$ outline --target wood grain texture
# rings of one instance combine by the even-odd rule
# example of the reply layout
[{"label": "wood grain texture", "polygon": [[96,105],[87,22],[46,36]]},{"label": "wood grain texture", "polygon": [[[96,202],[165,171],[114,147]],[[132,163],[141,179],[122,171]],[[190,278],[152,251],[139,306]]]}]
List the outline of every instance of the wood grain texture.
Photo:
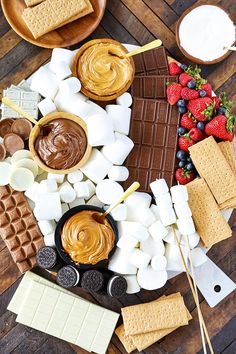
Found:
[{"label": "wood grain texture", "polygon": [[[137,44],[142,45],[156,38],[161,38],[169,53],[180,61],[188,63],[178,49],[175,39],[175,29],[176,21],[186,9],[194,4],[218,4],[222,6],[228,11],[232,18],[236,23],[236,0],[212,0],[208,1],[200,0],[108,0],[105,14],[101,23],[88,39],[111,37],[125,43]],[[8,304],[19,283],[21,276],[3,242],[0,239],[0,353],[29,354],[57,354],[88,353],[80,348],[19,324],[15,322],[15,315],[6,310]],[[201,343],[195,305],[184,273],[167,282],[163,288],[151,292],[143,290],[137,294],[124,296],[120,299],[113,299],[100,295],[92,295],[80,289],[73,290],[74,292],[94,303],[100,304],[109,309],[119,312],[121,307],[151,301],[164,294],[168,295],[179,290],[183,295],[187,306],[192,314],[193,318],[188,327],[181,328],[142,352],[146,354],[202,354]],[[38,68],[50,58],[51,50],[36,47],[20,38],[9,26],[0,8],[0,92],[11,84],[16,84],[33,73]],[[201,294],[199,294],[201,305],[216,354],[236,354],[236,300],[234,292],[213,309],[208,306]],[[226,91],[230,98],[236,102],[236,53],[232,53],[229,57],[222,62],[211,66],[202,66],[202,71],[205,77],[208,78],[216,92]],[[216,245],[209,251],[208,255],[231,279],[236,280],[236,211],[230,218],[230,224],[233,230],[233,237]],[[124,354],[127,352],[114,334],[107,354]],[[71,49],[76,49],[80,45],[74,45]],[[48,273],[44,272],[44,277],[49,278]],[[236,104],[233,110],[236,114]]]}]

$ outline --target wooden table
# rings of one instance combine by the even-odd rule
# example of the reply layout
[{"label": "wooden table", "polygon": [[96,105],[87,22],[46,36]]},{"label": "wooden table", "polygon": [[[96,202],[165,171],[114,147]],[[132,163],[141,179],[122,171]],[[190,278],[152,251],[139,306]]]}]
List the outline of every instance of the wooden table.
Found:
[{"label": "wooden table", "polygon": [[[175,40],[175,24],[182,12],[195,3],[208,3],[222,5],[230,14],[236,24],[236,0],[214,0],[210,1],[178,0],[108,0],[106,12],[101,24],[89,39],[96,38],[111,37],[125,43],[142,45],[156,38],[161,38],[170,55],[183,62],[187,62],[178,49]],[[29,328],[15,322],[15,315],[5,309],[20,281],[21,275],[13,262],[3,241],[0,240],[0,354],[15,353],[29,354],[36,353],[55,354],[88,353],[82,349]],[[81,290],[75,291],[92,302],[99,303],[108,308],[118,312],[122,306],[153,300],[161,295],[180,291],[184,297],[187,306],[193,315],[193,319],[188,327],[182,327],[143,352],[150,354],[162,354],[166,353],[185,354],[192,354],[201,353],[201,342],[195,305],[185,275],[183,274],[169,281],[163,288],[153,292],[142,291],[138,294],[126,296],[119,300],[97,295],[93,296]],[[0,80],[0,90],[7,87],[11,84],[16,84],[28,76],[49,59],[52,50],[42,49],[24,41],[10,28],[1,11],[0,16]],[[216,353],[236,354],[236,300],[235,293],[233,293],[212,310],[200,294],[201,306],[214,348]],[[207,67],[203,67],[203,75],[212,83],[215,92],[226,91],[231,100],[236,100],[236,53],[232,53],[224,62]],[[220,266],[223,271],[235,281],[236,277],[236,212],[230,218],[234,236],[213,247],[208,254],[210,258]],[[109,348],[108,353],[118,354],[126,352],[116,336],[114,334]]]}]

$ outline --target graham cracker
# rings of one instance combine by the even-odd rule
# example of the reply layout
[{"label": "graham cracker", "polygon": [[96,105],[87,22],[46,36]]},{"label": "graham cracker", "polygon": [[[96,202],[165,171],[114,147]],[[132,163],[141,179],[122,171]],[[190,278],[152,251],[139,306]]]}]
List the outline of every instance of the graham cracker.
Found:
[{"label": "graham cracker", "polygon": [[131,336],[126,335],[125,332],[124,326],[123,324],[116,328],[115,332],[128,354],[129,353],[130,353],[136,349],[136,347],[133,341]]},{"label": "graham cracker", "polygon": [[177,298],[168,299],[164,298],[163,300],[157,302],[153,302],[131,306],[126,307],[121,309],[122,314],[124,323],[125,333],[126,335],[130,335],[141,334],[153,331],[160,329],[164,329],[177,327],[188,324],[188,318],[187,318],[185,305],[182,297],[175,297]]},{"label": "graham cracker", "polygon": [[233,143],[228,141],[224,141],[219,143],[218,142],[218,147],[219,145],[220,149],[228,163],[231,168],[232,172],[233,170],[234,175],[236,175],[236,166],[234,152]]},{"label": "graham cracker", "polygon": [[228,209],[231,208],[236,208],[236,197],[234,197],[221,204],[219,204],[219,209],[222,210]]},{"label": "graham cracker", "polygon": [[189,148],[191,158],[200,176],[204,178],[217,202],[219,204],[223,203],[229,199],[236,197],[236,177],[227,161],[224,156],[220,148],[216,142],[213,137],[209,137],[201,141],[194,145]]},{"label": "graham cracker", "polygon": [[38,4],[46,0],[25,0],[25,2],[28,7],[37,5]]},{"label": "graham cracker", "polygon": [[[70,22],[91,12],[91,3],[87,0],[66,0],[68,1],[60,0],[46,0],[32,8],[28,8],[24,9],[22,16],[25,22],[35,38],[42,36],[44,34],[49,32]],[[90,5],[88,8],[88,4]]]},{"label": "graham cracker", "polygon": [[218,242],[231,236],[232,235],[232,231],[228,224],[225,220],[221,213],[217,204],[211,192],[204,179],[200,178],[194,180],[186,185],[187,187],[189,199],[189,205],[191,209],[193,218],[196,228],[196,229],[200,236],[202,241],[207,248]]}]

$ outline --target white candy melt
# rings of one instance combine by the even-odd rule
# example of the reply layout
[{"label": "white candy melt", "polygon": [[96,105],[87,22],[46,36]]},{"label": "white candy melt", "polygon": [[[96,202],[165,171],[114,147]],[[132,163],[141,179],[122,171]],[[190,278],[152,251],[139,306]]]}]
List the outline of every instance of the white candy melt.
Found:
[{"label": "white candy melt", "polygon": [[137,268],[130,263],[130,252],[128,251],[122,250],[119,248],[117,248],[114,254],[110,260],[109,262],[108,269],[117,273],[122,274],[127,274],[127,275],[131,274],[136,274],[137,272]]},{"label": "white candy melt", "polygon": [[78,93],[81,89],[81,84],[78,78],[74,77],[71,77],[67,79],[62,81],[59,86],[59,87],[60,92],[66,93],[64,94],[66,95]]},{"label": "white candy melt", "polygon": [[231,46],[235,40],[235,28],[232,21],[224,10],[216,6],[210,5],[202,5],[191,10],[182,20],[179,27],[179,31],[180,45],[191,55],[205,61],[211,61],[220,57],[226,53],[225,46]]},{"label": "white candy melt", "polygon": [[107,105],[106,107],[106,111],[111,119],[113,124],[113,127],[115,131],[123,134],[128,135],[130,127],[131,113],[131,109],[123,106],[117,105]]},{"label": "white candy melt", "polygon": [[118,200],[124,192],[123,187],[118,183],[109,179],[104,179],[97,184],[96,189],[96,194],[100,201],[104,203],[109,205],[112,204]]},{"label": "white candy melt", "polygon": [[118,247],[125,250],[131,250],[135,248],[138,243],[138,240],[134,237],[131,235],[122,235],[117,243],[117,247]]},{"label": "white candy melt", "polygon": [[208,258],[201,248],[198,247],[193,249],[190,252],[191,257],[192,261],[194,267],[197,267],[201,265],[206,262]]},{"label": "white candy melt", "polygon": [[177,224],[179,231],[182,235],[187,235],[194,234],[196,230],[195,231],[195,227],[193,221],[191,217],[187,217],[189,218],[182,218],[177,220]]},{"label": "white candy melt", "polygon": [[88,183],[84,182],[78,182],[74,184],[74,189],[76,192],[78,198],[89,198],[89,188]]},{"label": "white candy melt", "polygon": [[165,249],[165,247],[163,241],[154,241],[152,237],[148,237],[147,240],[143,241],[140,242],[140,249],[147,253],[148,254],[152,257],[156,255],[164,255]]},{"label": "white candy melt", "polygon": [[182,218],[182,219],[191,217],[192,215],[191,209],[190,208],[188,204],[188,202],[182,202],[180,203],[176,203],[174,206],[175,211],[178,218]]},{"label": "white candy melt", "polygon": [[152,191],[152,192],[156,198],[163,194],[168,193],[169,189],[166,183],[165,179],[159,179],[155,181],[151,183],[150,182],[150,187]]},{"label": "white candy melt", "polygon": [[164,286],[167,280],[167,272],[165,271],[156,271],[150,266],[146,267],[148,268],[138,270],[137,277],[138,282],[141,288],[148,290],[154,290],[160,288]]},{"label": "white candy melt", "polygon": [[158,220],[152,224],[148,229],[151,235],[155,241],[161,241],[168,233],[168,229],[164,226],[160,220]]},{"label": "white candy melt", "polygon": [[74,184],[83,180],[83,176],[84,177],[82,172],[80,170],[76,170],[78,171],[70,172],[67,176],[67,178],[68,182]]},{"label": "white candy melt", "polygon": [[50,70],[47,67],[43,66],[36,71],[33,76],[32,79],[30,87],[31,90],[39,92],[43,97],[49,98],[53,100],[55,97],[57,93],[59,86],[59,82],[60,82],[57,76]]},{"label": "white candy melt", "polygon": [[21,167],[17,168],[15,168],[12,172],[10,176],[9,183],[12,188],[17,191],[26,191],[29,187],[33,185],[34,181],[34,177],[33,173],[29,170],[25,168]]},{"label": "white candy melt", "polygon": [[134,249],[131,254],[130,257],[130,263],[140,269],[146,268],[149,263],[151,259],[150,255],[138,249]]},{"label": "white candy melt", "polygon": [[97,115],[89,116],[86,121],[87,125],[88,133],[88,141],[91,146],[97,146],[108,145],[114,143],[115,139],[115,137],[113,131],[113,127],[111,118],[106,114],[102,115],[103,114],[99,114]]},{"label": "white candy melt", "polygon": [[63,183],[65,175],[62,174],[58,174],[48,173],[48,177],[47,178],[49,179],[53,179],[59,184]]},{"label": "white candy melt", "polygon": [[44,116],[48,114],[57,111],[56,106],[53,101],[49,98],[46,98],[44,99],[38,103],[38,107],[42,115]]},{"label": "white candy melt", "polygon": [[60,219],[62,215],[62,209],[61,205],[60,196],[58,192],[53,192],[55,193],[39,194],[37,196],[35,209],[36,216],[38,220],[47,220]]},{"label": "white candy melt", "polygon": [[67,78],[72,75],[72,72],[69,65],[65,62],[63,61],[59,61],[61,62],[58,62],[53,65],[53,69],[51,69],[56,75],[60,80],[63,80]]},{"label": "white candy melt", "polygon": [[157,255],[153,257],[152,256],[151,265],[151,266],[154,270],[159,271],[165,270],[167,265],[167,261],[166,257],[159,255],[157,257]]},{"label": "white candy melt", "polygon": [[121,95],[122,96],[117,97],[116,102],[118,104],[125,107],[130,107],[132,104],[133,100],[131,94],[127,92],[126,92]]},{"label": "white candy melt", "polygon": [[61,201],[66,203],[70,203],[74,201],[76,197],[76,192],[74,188],[72,188],[72,187],[68,182],[64,182],[59,188],[59,192]]},{"label": "white candy melt", "polygon": [[56,180],[52,179],[48,179],[46,180],[42,180],[39,185],[39,193],[43,193],[43,194],[45,193],[56,192],[58,188]]},{"label": "white candy melt", "polygon": [[122,181],[126,181],[128,179],[129,175],[129,170],[124,166],[112,166],[112,167],[108,173],[108,178],[112,180],[121,182]]},{"label": "white candy melt", "polygon": [[140,287],[137,281],[137,279],[136,275],[130,275],[128,276],[124,276],[125,280],[126,278],[127,284],[127,288],[126,292],[127,294],[131,294],[138,293],[140,291]]},{"label": "white candy melt", "polygon": [[112,166],[112,163],[106,159],[102,153],[98,150],[97,149],[93,149],[89,159],[81,168],[81,171],[91,180],[96,183],[104,179],[104,178],[108,173]]},{"label": "white candy melt", "polygon": [[174,185],[176,186],[172,186],[170,189],[171,194],[173,203],[178,203],[187,202],[188,200],[188,193],[186,185]]},{"label": "white candy melt", "polygon": [[8,184],[9,182],[12,171],[12,167],[9,163],[5,162],[0,162],[0,186],[4,186]]},{"label": "white candy melt", "polygon": [[53,220],[40,220],[38,223],[38,225],[40,229],[40,230],[44,236],[48,235],[49,234],[54,233],[56,226],[55,221]]},{"label": "white candy melt", "polygon": [[109,145],[104,146],[101,150],[105,157],[114,164],[118,165],[122,165],[132,149],[134,145],[133,141],[128,137],[126,135],[115,132],[115,142]]}]

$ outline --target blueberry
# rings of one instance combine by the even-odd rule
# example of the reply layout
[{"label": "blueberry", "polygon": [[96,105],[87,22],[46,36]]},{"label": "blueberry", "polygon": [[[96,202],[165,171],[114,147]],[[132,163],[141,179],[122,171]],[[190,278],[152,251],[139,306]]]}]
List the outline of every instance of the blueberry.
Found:
[{"label": "blueberry", "polygon": [[184,161],[186,160],[187,156],[186,152],[182,150],[179,150],[176,155],[177,159]]},{"label": "blueberry", "polygon": [[186,105],[186,101],[184,99],[180,99],[179,101],[178,99],[177,106],[180,107],[185,107]]},{"label": "blueberry", "polygon": [[200,97],[205,97],[206,95],[206,91],[204,90],[200,90],[199,93]]},{"label": "blueberry", "polygon": [[186,164],[186,162],[182,160],[178,163],[178,167],[180,168],[184,168]]},{"label": "blueberry", "polygon": [[189,171],[194,171],[195,169],[195,165],[194,167],[193,163],[189,162],[191,163],[189,163],[186,165],[186,169]]},{"label": "blueberry", "polygon": [[201,122],[201,121],[197,123],[197,128],[202,131],[204,131],[205,127],[205,126],[204,122]]},{"label": "blueberry", "polygon": [[226,111],[226,108],[223,107],[219,107],[218,112],[217,110],[217,114],[221,115],[225,115]]},{"label": "blueberry", "polygon": [[196,83],[195,80],[191,80],[187,83],[187,87],[191,89],[194,89],[196,87]]},{"label": "blueberry", "polygon": [[178,107],[178,109],[179,113],[183,114],[184,113],[187,111],[186,107]]},{"label": "blueberry", "polygon": [[185,70],[189,67],[185,64],[181,64],[180,67],[182,70]]},{"label": "blueberry", "polygon": [[185,134],[187,130],[185,128],[181,127],[180,128],[179,126],[178,131],[179,136],[181,136]]},{"label": "blueberry", "polygon": [[188,157],[187,160],[187,162],[192,162],[192,161],[191,157]]}]

